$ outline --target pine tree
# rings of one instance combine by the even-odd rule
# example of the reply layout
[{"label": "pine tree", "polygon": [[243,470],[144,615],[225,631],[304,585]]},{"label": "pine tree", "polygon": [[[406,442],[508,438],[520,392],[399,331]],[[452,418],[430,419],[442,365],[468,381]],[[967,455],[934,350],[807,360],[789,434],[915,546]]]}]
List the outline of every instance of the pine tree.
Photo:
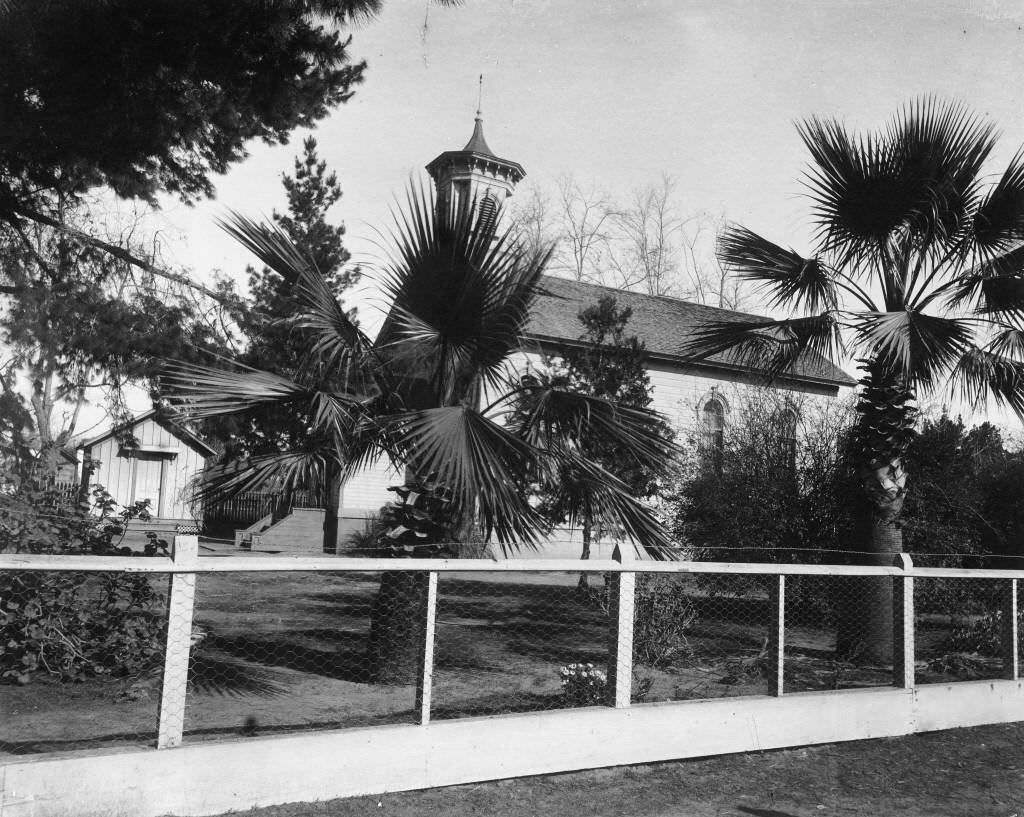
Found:
[{"label": "pine tree", "polygon": [[[552,386],[607,400],[624,407],[648,409],[652,400],[645,345],[634,335],[627,334],[627,326],[633,312],[630,307],[619,308],[614,297],[604,296],[595,304],[582,310],[578,316],[583,328],[578,346],[571,347],[536,376]],[[540,508],[553,525],[577,522],[581,529],[583,544],[581,558],[589,559],[593,537],[616,532],[602,530],[593,522],[597,516],[589,479],[564,467],[551,484],[539,486]],[[656,496],[663,473],[662,464],[638,459],[626,450],[595,435],[581,440],[579,453],[602,467],[625,483],[634,497],[650,499]],[[662,420],[659,431],[664,440],[671,441],[675,435],[669,425]],[[516,411],[528,413],[532,407],[525,400]]]},{"label": "pine tree", "polygon": [[[328,211],[343,195],[336,175],[318,155],[316,139],[310,137],[305,140],[302,154],[294,159],[294,175],[281,175],[289,206],[285,213],[273,212],[273,220],[289,237],[302,256],[312,262],[337,299],[342,298],[345,291],[359,280],[361,273],[358,267],[346,267],[350,255],[343,243],[345,226],[328,222]],[[295,282],[265,266],[247,268],[251,295],[249,302],[237,302],[234,318],[248,339],[248,348],[240,358],[241,363],[288,377],[296,377],[311,358],[307,337],[295,330],[287,319],[297,311],[293,288]],[[253,457],[291,450],[314,448],[324,442],[311,435],[309,417],[285,407],[265,406],[253,410],[243,417],[209,420],[205,432],[224,443],[224,462],[242,462]],[[275,513],[283,514],[291,505],[291,493],[285,492]],[[354,322],[356,311],[353,307],[347,314]],[[326,495],[320,500],[329,505]]]}]

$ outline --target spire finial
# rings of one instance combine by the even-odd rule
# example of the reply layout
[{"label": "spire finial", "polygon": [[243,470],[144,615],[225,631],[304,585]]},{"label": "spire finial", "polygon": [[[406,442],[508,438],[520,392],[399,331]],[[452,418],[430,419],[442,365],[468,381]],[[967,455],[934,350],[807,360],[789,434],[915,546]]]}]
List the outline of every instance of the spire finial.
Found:
[{"label": "spire finial", "polygon": [[478,99],[478,105],[476,113],[476,118],[478,121],[482,119],[482,92],[483,76],[482,72],[479,76]]}]

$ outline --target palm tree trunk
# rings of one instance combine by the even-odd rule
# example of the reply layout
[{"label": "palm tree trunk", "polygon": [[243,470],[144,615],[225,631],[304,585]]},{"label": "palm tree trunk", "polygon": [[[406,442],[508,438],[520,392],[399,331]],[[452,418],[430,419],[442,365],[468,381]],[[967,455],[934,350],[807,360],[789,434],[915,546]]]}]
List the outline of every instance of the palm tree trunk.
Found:
[{"label": "palm tree trunk", "polygon": [[[883,566],[892,566],[903,545],[900,517],[906,495],[907,477],[901,457],[912,437],[916,413],[911,404],[914,395],[905,387],[888,383],[884,371],[872,366],[861,382],[863,389],[857,410],[860,417],[852,440],[851,455],[859,463],[857,474],[862,492],[857,515],[860,529],[850,563]],[[893,658],[893,580],[889,577],[852,577],[837,584],[837,655],[844,659],[873,664],[890,664]]]},{"label": "palm tree trunk", "polygon": [[369,657],[371,678],[376,684],[407,684],[415,682],[423,633],[422,623],[427,597],[427,574],[421,573],[391,571],[382,574],[380,587],[372,606]]},{"label": "palm tree trunk", "polygon": [[[410,684],[416,681],[420,651],[424,637],[423,626],[426,611],[428,576],[422,572],[389,571],[382,574],[380,586],[371,611],[371,628],[368,651],[371,678],[376,684]],[[472,530],[472,519],[450,520],[449,528],[460,541],[468,538]],[[416,557],[438,556],[442,542],[422,542],[422,553],[417,549],[412,555],[412,560],[403,560],[406,565],[414,565]],[[411,470],[407,470],[405,484],[409,486],[418,482]]]},{"label": "palm tree trunk", "polygon": [[[893,656],[893,585],[890,577],[853,577],[840,583],[840,596],[838,600],[839,622],[837,637],[837,654],[849,660],[874,664],[890,664]],[[863,558],[851,560],[855,563],[891,567],[903,547],[902,531],[899,520],[906,492],[906,475],[900,460],[896,459],[879,469],[864,468],[860,475],[865,498],[859,513],[860,521],[859,541]]]},{"label": "palm tree trunk", "polygon": [[[581,560],[589,560],[591,553],[592,523],[589,514],[585,514],[583,519],[582,528],[582,537],[583,543],[582,547]],[[588,574],[582,571],[579,578],[578,585],[578,590],[585,590],[589,589]]]}]

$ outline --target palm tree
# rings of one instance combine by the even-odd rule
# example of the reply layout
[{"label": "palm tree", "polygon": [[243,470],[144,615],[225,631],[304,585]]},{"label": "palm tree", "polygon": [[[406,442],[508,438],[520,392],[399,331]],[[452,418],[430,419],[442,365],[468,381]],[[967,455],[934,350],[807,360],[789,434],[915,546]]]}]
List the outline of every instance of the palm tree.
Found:
[{"label": "palm tree", "polygon": [[[816,247],[807,258],[739,226],[728,226],[719,237],[718,255],[723,265],[764,289],[771,309],[787,308],[792,317],[777,320],[746,318],[707,323],[691,338],[686,352],[697,359],[720,353],[778,376],[810,352],[838,361],[848,354],[863,372],[850,457],[863,490],[860,543],[871,563],[889,565],[902,549],[900,516],[908,482],[902,458],[914,434],[917,399],[948,392],[978,406],[992,398],[1024,415],[1024,155],[1018,153],[998,181],[988,181],[981,171],[996,142],[995,127],[960,104],[924,98],[904,106],[882,130],[858,134],[836,119],[809,118],[796,127],[812,158],[807,176]],[[842,651],[876,660],[891,658],[891,586],[886,579],[861,582],[859,604],[846,606],[840,639]]]},{"label": "palm tree", "polygon": [[[291,285],[296,309],[290,324],[308,343],[308,362],[295,379],[238,366],[216,368],[178,363],[169,365],[164,376],[172,402],[194,420],[279,404],[299,414],[309,426],[309,437],[303,446],[212,470],[200,492],[222,494],[267,486],[303,488],[339,483],[382,458],[405,470],[409,485],[429,484],[430,491],[406,490],[402,497],[429,495],[433,506],[442,497],[447,518],[435,530],[467,532],[470,526],[508,552],[538,545],[546,522],[520,486],[549,484],[568,469],[591,489],[599,522],[615,527],[656,557],[670,557],[676,548],[651,510],[632,495],[627,485],[585,455],[584,443],[598,434],[642,460],[663,462],[675,455],[675,446],[661,435],[661,419],[656,413],[522,379],[511,363],[524,344],[524,334],[550,250],[525,250],[493,220],[476,219],[475,206],[457,212],[435,207],[431,195],[410,188],[407,208],[397,216],[380,278],[391,307],[383,329],[373,342],[353,323],[313,267],[281,230],[234,215],[226,229]],[[374,632],[394,632],[410,609],[390,602],[376,605],[381,611]],[[393,556],[435,555],[444,542],[425,541],[414,546],[393,547]],[[403,595],[395,590],[401,573],[385,574],[379,600]],[[512,410],[525,393],[533,410],[519,415]],[[378,675],[396,680],[385,665],[395,663],[381,658]]]}]

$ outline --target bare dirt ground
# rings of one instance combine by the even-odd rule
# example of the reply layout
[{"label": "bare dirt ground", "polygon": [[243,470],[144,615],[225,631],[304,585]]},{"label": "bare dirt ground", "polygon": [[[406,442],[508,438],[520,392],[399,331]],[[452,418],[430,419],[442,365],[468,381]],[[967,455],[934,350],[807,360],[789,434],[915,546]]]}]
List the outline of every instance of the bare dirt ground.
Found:
[{"label": "bare dirt ground", "polygon": [[859,742],[509,780],[431,790],[281,806],[244,812],[249,817],[436,817],[475,815],[498,817],[585,815],[589,817],[815,817],[822,815],[856,817],[1024,817],[1024,724],[1012,724]]}]

